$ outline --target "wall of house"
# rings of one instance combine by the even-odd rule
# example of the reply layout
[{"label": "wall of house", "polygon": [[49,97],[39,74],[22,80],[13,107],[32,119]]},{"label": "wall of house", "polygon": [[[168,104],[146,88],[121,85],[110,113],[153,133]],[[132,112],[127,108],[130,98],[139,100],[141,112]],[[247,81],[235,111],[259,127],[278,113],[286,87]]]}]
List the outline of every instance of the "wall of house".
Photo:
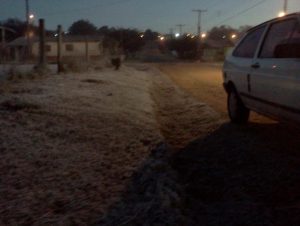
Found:
[{"label": "wall of house", "polygon": [[[86,43],[84,42],[64,42],[62,45],[62,56],[65,57],[85,57],[86,55]],[[99,44],[102,42],[98,42],[94,41],[95,42],[88,42],[88,51],[89,57],[98,57],[102,55],[103,53],[102,45]],[[46,49],[46,56],[51,58],[52,57],[56,57],[57,55],[57,43],[55,42],[46,42],[45,51]],[[33,56],[37,57],[39,54],[39,43],[34,43],[32,47],[32,52]]]}]

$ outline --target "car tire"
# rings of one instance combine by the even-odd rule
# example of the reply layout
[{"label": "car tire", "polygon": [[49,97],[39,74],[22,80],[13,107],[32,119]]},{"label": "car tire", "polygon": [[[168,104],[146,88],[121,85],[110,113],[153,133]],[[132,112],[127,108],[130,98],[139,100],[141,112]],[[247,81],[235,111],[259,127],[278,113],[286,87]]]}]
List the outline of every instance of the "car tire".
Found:
[{"label": "car tire", "polygon": [[231,122],[238,124],[244,124],[248,122],[249,117],[249,113],[250,113],[249,109],[245,107],[240,98],[235,90],[231,90],[228,94],[227,104],[229,119],[230,117]]}]

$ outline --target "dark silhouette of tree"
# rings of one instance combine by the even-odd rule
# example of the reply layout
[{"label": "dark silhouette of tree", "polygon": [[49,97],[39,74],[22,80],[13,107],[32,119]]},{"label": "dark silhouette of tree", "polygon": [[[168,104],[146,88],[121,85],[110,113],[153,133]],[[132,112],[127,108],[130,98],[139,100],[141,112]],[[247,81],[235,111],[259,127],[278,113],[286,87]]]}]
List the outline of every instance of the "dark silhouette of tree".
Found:
[{"label": "dark silhouette of tree", "polygon": [[241,36],[247,32],[248,30],[252,28],[252,26],[248,25],[243,25],[245,26],[240,26],[237,31],[238,31],[239,35],[240,36]]},{"label": "dark silhouette of tree", "polygon": [[6,32],[6,41],[11,41],[17,38],[17,37],[24,36],[26,31],[26,22],[20,20],[16,18],[8,18],[8,19],[1,22],[1,26],[3,26],[11,29],[15,31],[15,33],[11,32]]},{"label": "dark silhouette of tree", "polygon": [[69,29],[69,33],[73,35],[93,35],[97,34],[97,27],[93,24],[87,20],[78,20],[71,25]]},{"label": "dark silhouette of tree", "polygon": [[176,51],[178,55],[179,58],[184,59],[195,59],[197,56],[197,39],[189,37],[185,35],[184,35],[179,38],[173,39],[171,39],[167,41],[167,45],[170,51]]},{"label": "dark silhouette of tree", "polygon": [[231,41],[231,38],[232,34],[236,34],[238,33],[237,30],[229,26],[225,26],[223,25],[219,27],[214,27],[207,33],[209,34],[208,38],[216,41],[220,41],[224,40]]},{"label": "dark silhouette of tree", "polygon": [[103,26],[99,28],[98,31],[99,34],[102,35],[106,36],[110,34],[111,30],[108,26]]},{"label": "dark silhouette of tree", "polygon": [[123,50],[125,54],[133,54],[139,50],[142,49],[140,48],[144,45],[144,41],[145,40],[140,37],[140,32],[134,29],[125,29],[121,28],[117,29],[112,27],[112,28],[106,27],[108,26],[103,26],[98,30],[98,34],[103,35],[105,38],[105,44],[106,42],[108,46],[111,43],[118,43],[118,48],[124,49]]},{"label": "dark silhouette of tree", "polygon": [[149,29],[147,29],[144,33],[144,39],[148,41],[149,40],[153,40],[151,41],[156,40],[157,40],[159,33],[157,32],[155,32]]}]

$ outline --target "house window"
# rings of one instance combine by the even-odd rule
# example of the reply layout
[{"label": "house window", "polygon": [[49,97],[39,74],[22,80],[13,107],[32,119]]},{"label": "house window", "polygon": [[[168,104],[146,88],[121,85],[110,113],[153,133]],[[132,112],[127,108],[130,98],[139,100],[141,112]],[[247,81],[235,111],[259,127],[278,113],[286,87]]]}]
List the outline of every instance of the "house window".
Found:
[{"label": "house window", "polygon": [[73,51],[74,49],[74,45],[72,44],[66,44],[65,49],[66,47],[66,51]]},{"label": "house window", "polygon": [[51,45],[45,45],[45,51],[47,52],[51,52]]}]

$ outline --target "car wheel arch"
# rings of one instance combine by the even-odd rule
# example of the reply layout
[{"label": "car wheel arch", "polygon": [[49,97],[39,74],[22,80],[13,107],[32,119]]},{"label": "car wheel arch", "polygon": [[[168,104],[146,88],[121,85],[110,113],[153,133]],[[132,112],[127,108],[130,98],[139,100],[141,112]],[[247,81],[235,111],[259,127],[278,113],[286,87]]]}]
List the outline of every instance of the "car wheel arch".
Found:
[{"label": "car wheel arch", "polygon": [[229,93],[233,91],[237,92],[237,90],[233,82],[232,81],[228,81],[225,87],[227,93]]}]

